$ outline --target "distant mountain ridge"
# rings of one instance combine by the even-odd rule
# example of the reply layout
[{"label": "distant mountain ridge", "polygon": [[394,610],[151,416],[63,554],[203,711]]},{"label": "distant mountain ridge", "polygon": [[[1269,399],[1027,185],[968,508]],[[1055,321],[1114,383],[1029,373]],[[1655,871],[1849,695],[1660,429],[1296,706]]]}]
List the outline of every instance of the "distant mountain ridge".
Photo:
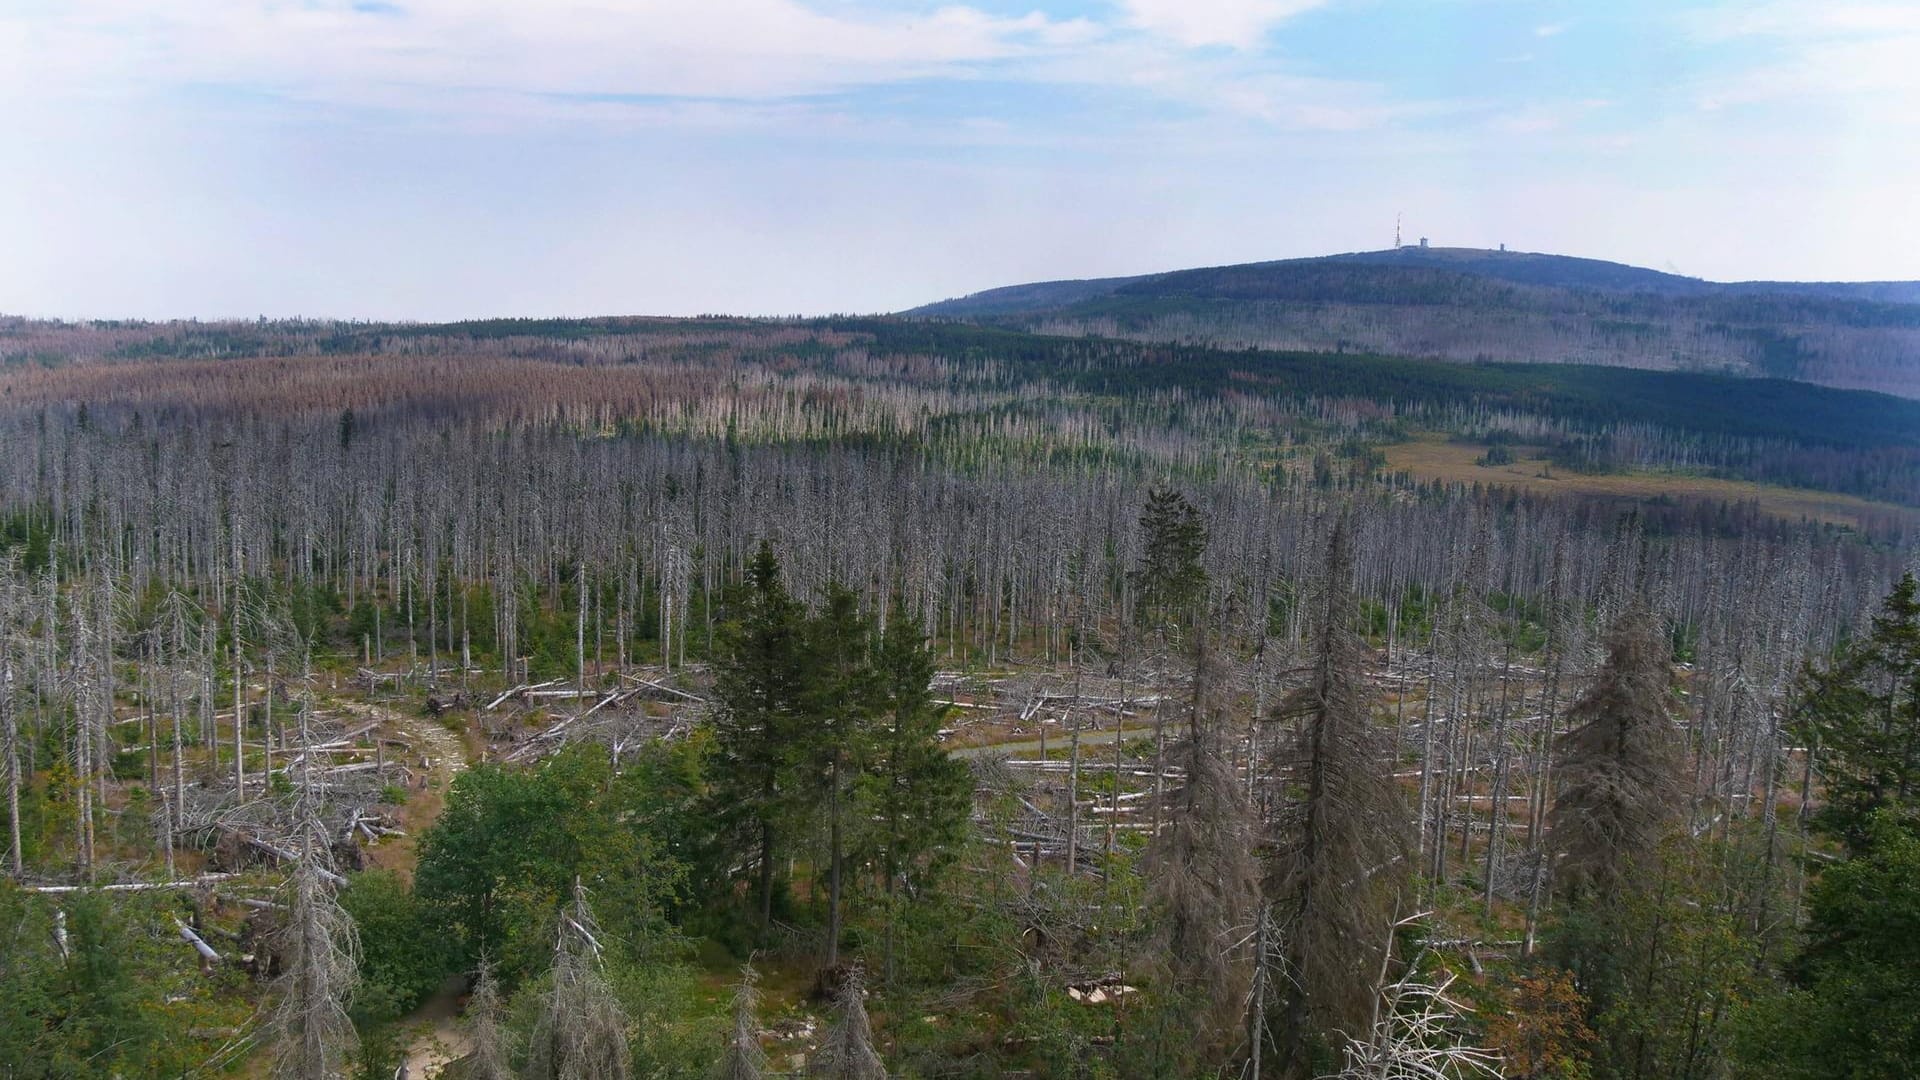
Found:
[{"label": "distant mountain ridge", "polygon": [[1766,295],[1920,305],[1920,281],[1828,282],[1745,281],[1717,282],[1620,263],[1565,255],[1470,248],[1406,246],[1399,248],[1118,277],[1035,282],[995,288],[910,309],[903,315],[972,317],[1043,312],[1123,292],[1142,294],[1180,290],[1190,280],[1229,271],[1278,273],[1346,263],[1395,268],[1427,268],[1522,285],[1669,296],[1743,296]]},{"label": "distant mountain ridge", "polygon": [[905,317],[958,319],[1053,335],[1090,336],[1223,348],[1335,353],[1358,352],[1453,362],[1565,363],[1764,376],[1920,398],[1920,282],[1715,282],[1607,261],[1549,254],[1414,246],[1397,249],[1184,270],[1126,277],[1031,283],[993,289],[912,309]]}]

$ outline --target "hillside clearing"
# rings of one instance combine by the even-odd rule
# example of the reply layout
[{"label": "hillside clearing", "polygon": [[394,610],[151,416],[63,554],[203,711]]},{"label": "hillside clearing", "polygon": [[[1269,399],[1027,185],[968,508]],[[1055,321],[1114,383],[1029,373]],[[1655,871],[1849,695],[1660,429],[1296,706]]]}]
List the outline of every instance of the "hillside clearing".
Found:
[{"label": "hillside clearing", "polygon": [[1808,520],[1860,529],[1892,520],[1912,523],[1920,514],[1912,508],[1842,494],[1679,473],[1642,471],[1589,474],[1554,468],[1541,446],[1512,446],[1513,461],[1499,465],[1478,464],[1489,448],[1482,444],[1453,442],[1435,434],[1383,447],[1388,473],[1404,473],[1417,480],[1449,483],[1498,485],[1540,495],[1583,495],[1640,500],[1687,499],[1727,503],[1754,503],[1762,512],[1790,521]]}]

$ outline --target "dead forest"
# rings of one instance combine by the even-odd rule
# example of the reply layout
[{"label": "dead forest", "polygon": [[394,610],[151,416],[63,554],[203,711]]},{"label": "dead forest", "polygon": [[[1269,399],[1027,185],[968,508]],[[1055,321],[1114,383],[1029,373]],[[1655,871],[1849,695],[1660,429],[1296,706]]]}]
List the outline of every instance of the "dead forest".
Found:
[{"label": "dead forest", "polygon": [[[1251,378],[1191,387],[1122,347],[1005,335],[949,352],[829,324],[626,320],[596,327],[9,326],[0,415],[0,688],[8,882],[0,888],[0,1075],[337,1077],[1653,1077],[1827,1076],[1907,1075],[1920,1045],[1899,968],[1920,915],[1920,645],[1907,518],[1857,530],[1687,499],[1648,504],[1411,482],[1380,471],[1370,443],[1411,427],[1659,447],[1660,467],[1729,468],[1793,437],[1595,420],[1590,412],[1266,386]],[[1856,476],[1899,475],[1903,450],[1798,442],[1788,449]],[[1858,924],[1859,896],[1882,896],[1892,928]],[[1075,348],[1073,368],[1033,360],[1052,348]],[[1140,385],[1085,380],[1109,363]]]}]

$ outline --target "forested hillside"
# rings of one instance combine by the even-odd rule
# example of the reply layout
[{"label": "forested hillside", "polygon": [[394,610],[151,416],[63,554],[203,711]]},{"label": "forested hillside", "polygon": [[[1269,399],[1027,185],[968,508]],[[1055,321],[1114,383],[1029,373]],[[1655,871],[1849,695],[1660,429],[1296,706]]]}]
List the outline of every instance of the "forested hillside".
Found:
[{"label": "forested hillside", "polygon": [[[1695,471],[1920,506],[1920,404],[1877,394],[1834,390],[1790,381],[1568,365],[1439,365],[1384,355],[1225,349],[1066,338],[947,322],[874,318],[779,321],[629,319],[509,320],[448,324],[268,323],[0,323],[0,390],[12,403],[181,408],[214,416],[256,409],[357,409],[362,417],[453,413],[707,435],[738,431],[743,396],[778,413],[760,420],[781,437],[900,437],[971,455],[982,437],[1020,441],[1037,452],[1133,452],[1138,442],[1177,443],[1204,456],[1253,442],[1287,445],[1289,430],[1302,424],[1346,447],[1403,438],[1409,429],[1443,430],[1475,439],[1540,444],[1577,471],[1641,468]],[[818,409],[795,408],[797,393]]]},{"label": "forested hillside", "polygon": [[1041,332],[1235,348],[1363,352],[1465,362],[1564,363],[1756,375],[1920,397],[1920,283],[1713,283],[1604,261],[1516,252],[1408,247],[1393,250],[1180,271],[1139,277],[1015,286],[924,306],[908,315],[986,320]]},{"label": "forested hillside", "polygon": [[[942,320],[505,320],[459,324],[0,322],[0,727],[6,764],[6,882],[0,885],[0,1072],[23,1076],[690,1077],[1901,1077],[1920,1063],[1913,951],[1920,923],[1920,604],[1911,575],[1920,546],[1920,401],[1778,380],[1560,365],[1441,365],[1350,349],[1339,355],[1062,336]],[[1567,489],[1554,495],[1390,472],[1383,450],[1417,438],[1471,446],[1490,463],[1536,452]],[[1863,497],[1851,526],[1781,511],[1766,500],[1784,484]],[[1578,479],[1626,475],[1670,486],[1629,499]],[[1736,502],[1685,487],[1703,476],[1752,495]]]}]

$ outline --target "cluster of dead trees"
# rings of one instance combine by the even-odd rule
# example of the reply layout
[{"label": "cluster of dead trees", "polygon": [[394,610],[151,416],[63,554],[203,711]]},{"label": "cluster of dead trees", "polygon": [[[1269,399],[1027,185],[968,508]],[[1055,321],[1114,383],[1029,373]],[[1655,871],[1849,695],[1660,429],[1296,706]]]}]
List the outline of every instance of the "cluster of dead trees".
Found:
[{"label": "cluster of dead trees", "polygon": [[[1565,641],[1545,645],[1549,669],[1531,671],[1522,690],[1511,646],[1496,664],[1498,696],[1475,704],[1468,676],[1442,692],[1440,650],[1429,654],[1424,720],[1386,724],[1374,653],[1360,640],[1348,525],[1340,521],[1328,541],[1297,664],[1280,680],[1293,687],[1247,728],[1231,716],[1255,671],[1219,657],[1210,641],[1200,585],[1187,590],[1185,635],[1191,664],[1176,771],[1153,770],[1155,785],[1170,775],[1164,824],[1156,816],[1146,854],[1154,956],[1167,985],[1191,994],[1215,1060],[1239,1061],[1249,1075],[1308,1078],[1344,1061],[1341,1077],[1503,1076],[1500,1053],[1472,1041],[1483,1023],[1451,988],[1455,978],[1434,952],[1526,964],[1541,920],[1612,926],[1626,943],[1567,945],[1568,930],[1556,930],[1557,962],[1571,963],[1596,1003],[1627,999],[1636,989],[1617,986],[1609,950],[1645,948],[1662,957],[1677,939],[1633,920],[1667,888],[1671,846],[1772,822],[1774,783],[1766,780],[1765,810],[1752,808],[1753,785],[1784,772],[1786,748],[1772,731],[1737,791],[1712,776],[1738,754],[1684,733],[1670,629],[1638,592],[1634,565],[1623,565],[1594,674],[1563,672]],[[1525,910],[1526,930],[1509,941],[1446,938],[1424,906],[1465,889],[1485,893],[1486,915]],[[1650,1061],[1697,1061],[1725,1050],[1724,1017],[1701,1013],[1692,1057],[1641,1045],[1609,1063],[1633,1076]],[[1457,640],[1492,613],[1458,600],[1446,617]],[[1787,872],[1780,849],[1769,845],[1759,867],[1777,883]],[[1488,665],[1489,641],[1467,645],[1472,666]],[[1771,896],[1762,888],[1725,903],[1765,905]],[[1417,668],[1402,675],[1401,695],[1420,680]],[[1417,769],[1396,775],[1396,765],[1410,754]],[[1542,711],[1520,724],[1522,703]]]},{"label": "cluster of dead trees", "polygon": [[[1855,633],[1911,553],[1806,526],[1660,528],[1606,508],[1463,493],[1323,484],[1223,454],[1220,436],[1263,425],[1349,431],[1364,406],[1227,401],[1125,415],[1104,427],[1083,413],[998,411],[1019,393],[984,376],[938,399],[949,362],[920,356],[902,370],[912,392],[860,384],[893,371],[887,359],[847,355],[848,372],[801,381],[698,364],[700,349],[760,350],[764,329],[674,341],[634,373],[602,354],[576,398],[512,410],[531,376],[558,377],[559,360],[525,364],[505,345],[476,365],[424,348],[433,364],[405,373],[360,359],[249,361],[246,368],[89,369],[0,412],[0,736],[7,787],[7,873],[57,887],[176,873],[176,857],[233,843],[287,873],[282,1073],[334,1076],[348,1051],[341,1009],[352,980],[352,931],[338,911],[344,836],[391,829],[366,808],[413,777],[404,750],[319,702],[339,677],[479,704],[514,690],[552,722],[524,741],[526,762],[650,694],[687,699],[685,727],[717,722],[727,753],[754,762],[753,730],[841,715],[857,681],[865,710],[857,744],[801,731],[810,750],[728,778],[764,908],[782,860],[779,812],[833,832],[831,945],[839,947],[840,831],[854,815],[912,820],[898,776],[956,776],[938,749],[930,666],[1039,672],[1074,686],[1058,704],[1070,759],[1037,765],[1065,788],[1035,803],[1012,847],[1032,877],[1047,863],[1111,877],[1123,807],[1142,806],[1157,973],[1199,1004],[1215,1047],[1265,1075],[1299,1075],[1332,1061],[1363,1077],[1431,1052],[1457,1071],[1483,1068],[1479,1049],[1456,1041],[1459,994],[1408,942],[1437,891],[1469,888],[1483,913],[1517,904],[1521,955],[1557,905],[1628,891],[1673,832],[1727,843],[1773,817],[1796,764],[1804,803],[1814,775],[1787,724],[1801,665]],[[541,1067],[556,1076],[621,1076],[587,897],[559,925]],[[794,699],[756,713],[738,685],[680,690],[741,642],[725,597],[757,588],[783,609],[769,636],[833,615],[851,627],[838,654],[821,644],[783,656]],[[892,636],[920,684],[888,705],[846,642]],[[843,995],[831,1059],[856,1077],[877,1069],[857,989]],[[440,377],[477,380],[484,405],[360,410],[368,392],[418,398]],[[1113,719],[1111,786],[1082,788],[1081,723],[1095,713]],[[923,851],[893,837],[873,874],[904,890]],[[1124,728],[1150,721],[1153,761],[1123,766]],[[885,753],[910,714],[915,771]],[[1759,865],[1778,882],[1791,868],[1772,841]],[[762,546],[779,553],[780,589],[766,588]],[[306,401],[316,377],[359,389]],[[731,1060],[742,1077],[759,1067],[743,1043]],[[928,441],[833,441],[883,431]],[[80,384],[100,394],[89,406],[60,399]],[[977,412],[945,429],[928,417]]]}]

